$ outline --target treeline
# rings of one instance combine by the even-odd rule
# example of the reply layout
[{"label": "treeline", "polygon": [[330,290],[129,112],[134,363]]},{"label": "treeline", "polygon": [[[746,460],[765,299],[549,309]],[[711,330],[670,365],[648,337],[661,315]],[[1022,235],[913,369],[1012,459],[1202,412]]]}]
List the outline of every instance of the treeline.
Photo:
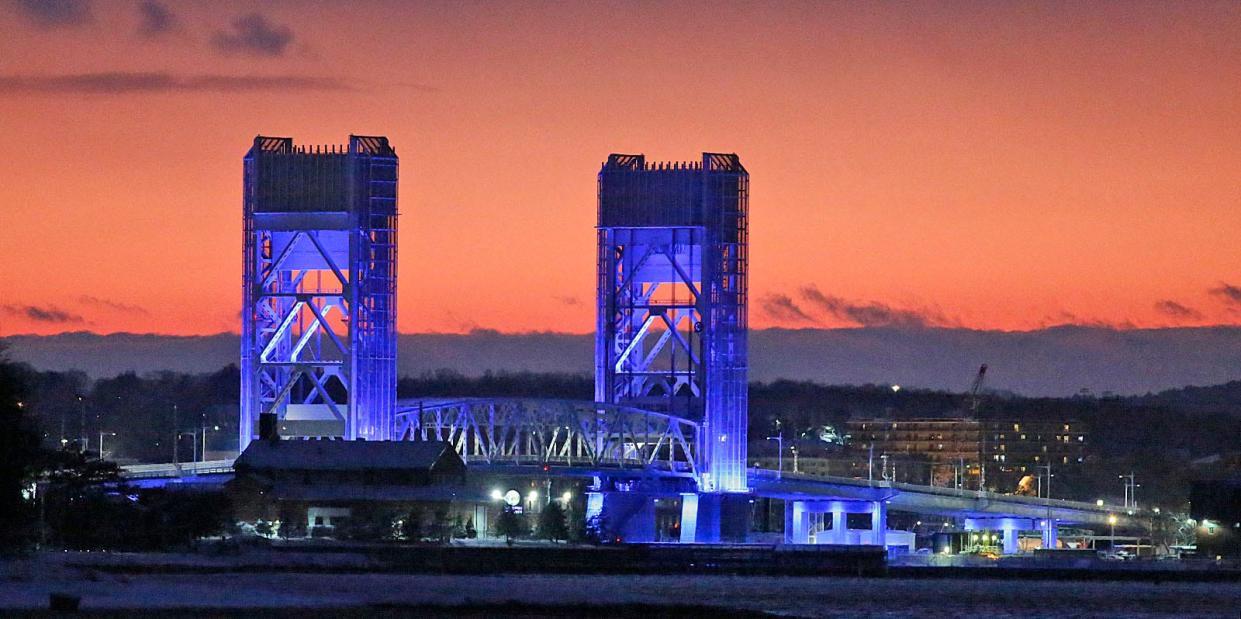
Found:
[{"label": "treeline", "polygon": [[170,462],[176,454],[179,461],[189,461],[203,444],[201,433],[205,436],[207,451],[236,449],[240,376],[237,366],[229,365],[213,373],[197,375],[162,372],[140,376],[131,372],[93,381],[81,372],[43,372],[21,364],[8,364],[15,379],[26,386],[22,404],[46,447],[58,448],[68,444],[97,454],[101,441],[105,454],[123,461]]},{"label": "treeline", "polygon": [[[209,374],[192,375],[164,372],[140,376],[128,373],[92,382],[80,372],[39,372],[27,366],[11,365],[28,388],[24,404],[46,445],[58,446],[62,437],[71,443],[86,437],[89,451],[97,451],[102,431],[105,451],[122,460],[171,462],[174,450],[174,430],[184,432],[175,449],[180,460],[189,460],[202,441],[193,433],[205,430],[208,451],[235,449],[240,376],[234,364]],[[1134,453],[1173,452],[1180,460],[1241,449],[1241,437],[1234,429],[1237,417],[1229,412],[1234,391],[1241,402],[1241,382],[1213,387],[1192,388],[1133,398],[1029,398],[1000,394],[983,394],[977,416],[992,419],[1075,420],[1089,426],[1091,451],[1103,458],[1124,458]],[[787,433],[813,431],[827,424],[842,430],[849,418],[879,417],[899,419],[964,416],[970,403],[965,394],[913,389],[894,390],[888,385],[841,386],[782,380],[750,383],[750,437],[771,435],[778,419]],[[397,397],[508,397],[594,399],[593,377],[585,374],[502,372],[468,376],[447,369],[399,379]]]}]

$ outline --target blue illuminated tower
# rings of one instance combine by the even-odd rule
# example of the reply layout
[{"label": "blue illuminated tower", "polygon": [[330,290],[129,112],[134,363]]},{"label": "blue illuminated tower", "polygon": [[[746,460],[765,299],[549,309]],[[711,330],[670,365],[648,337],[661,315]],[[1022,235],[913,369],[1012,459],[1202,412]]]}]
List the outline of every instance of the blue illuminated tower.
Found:
[{"label": "blue illuminated tower", "polygon": [[241,375],[240,448],[244,450],[256,433],[260,413],[276,413],[281,436],[387,440],[391,431],[396,381],[396,239],[398,158],[385,137],[350,136],[348,146],[295,147],[291,138],[258,137],[244,159],[244,234]]},{"label": "blue illuminated tower", "polygon": [[597,334],[596,339],[596,400],[661,411],[701,422],[697,445],[700,462],[699,488],[707,492],[746,492],[747,388],[747,240],[748,174],[735,154],[704,153],[701,162],[647,163],[643,155],[610,155],[598,176]]}]

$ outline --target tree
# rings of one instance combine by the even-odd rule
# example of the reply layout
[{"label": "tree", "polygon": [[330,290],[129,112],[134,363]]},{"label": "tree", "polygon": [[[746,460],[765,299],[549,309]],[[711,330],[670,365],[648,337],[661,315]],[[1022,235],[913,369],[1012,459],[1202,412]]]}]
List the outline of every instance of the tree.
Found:
[{"label": "tree", "polygon": [[559,502],[553,500],[547,504],[539,515],[538,522],[538,533],[541,538],[556,541],[567,539],[569,534],[565,511]]},{"label": "tree", "polygon": [[505,507],[496,520],[495,527],[498,535],[505,537],[507,544],[512,545],[514,538],[520,537],[526,534],[527,530],[527,524],[524,516],[516,512],[510,507]]},{"label": "tree", "polygon": [[8,361],[2,345],[0,345],[0,554],[22,551],[35,540],[35,511],[27,492],[43,453],[38,436],[27,418],[24,401],[26,386],[19,367]]},{"label": "tree", "polygon": [[465,537],[469,539],[475,539],[477,536],[477,531],[475,525],[474,520],[471,516],[466,522],[465,527]]},{"label": "tree", "polygon": [[402,532],[404,539],[412,541],[418,541],[422,539],[424,535],[423,523],[424,519],[423,509],[415,508],[410,511],[405,518],[402,524]]},{"label": "tree", "polygon": [[439,507],[434,511],[434,515],[432,527],[434,537],[439,543],[444,544],[448,543],[452,539],[454,526],[452,521],[449,517],[447,508],[443,507]]}]

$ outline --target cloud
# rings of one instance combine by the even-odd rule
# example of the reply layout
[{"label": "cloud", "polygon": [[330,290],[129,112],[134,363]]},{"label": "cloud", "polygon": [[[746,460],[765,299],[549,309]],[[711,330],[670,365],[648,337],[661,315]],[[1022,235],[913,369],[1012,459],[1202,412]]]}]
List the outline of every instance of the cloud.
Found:
[{"label": "cloud", "polygon": [[195,92],[237,93],[263,91],[317,91],[350,90],[350,86],[337,78],[292,75],[240,76],[211,74],[193,75],[179,75],[162,72],[102,72],[51,76],[23,75],[0,75],[0,96],[20,94],[91,94],[110,95],[138,93]]},{"label": "cloud", "polygon": [[760,302],[762,310],[770,317],[778,321],[793,322],[816,322],[814,318],[801,309],[788,295],[776,293],[765,296]]},{"label": "cloud", "polygon": [[141,20],[138,30],[139,35],[146,38],[155,38],[179,29],[179,21],[173,12],[163,4],[152,0],[145,0],[139,4],[138,8]]},{"label": "cloud", "polygon": [[1068,326],[1110,330],[1133,330],[1139,328],[1135,323],[1127,319],[1115,322],[1111,322],[1095,318],[1083,317],[1066,310],[1060,310],[1056,315],[1044,317],[1037,327],[1041,329],[1049,329]]},{"label": "cloud", "polygon": [[86,0],[13,0],[18,13],[31,23],[39,28],[48,29],[85,25],[94,21],[90,3]]},{"label": "cloud", "polygon": [[1241,305],[1241,287],[1236,286],[1223,282],[1218,287],[1209,289],[1207,293],[1220,298],[1230,305]]},{"label": "cloud", "polygon": [[916,310],[895,308],[881,302],[851,302],[838,297],[826,295],[812,285],[804,287],[800,290],[801,296],[817,310],[834,318],[851,322],[867,327],[895,326],[904,327],[955,326],[957,322],[947,318],[940,312],[929,309]]},{"label": "cloud", "polygon": [[81,304],[89,306],[111,310],[128,314],[134,314],[138,315],[149,316],[150,312],[143,308],[138,306],[121,303],[88,295],[82,295],[77,299]]},{"label": "cloud", "polygon": [[1199,320],[1203,318],[1203,314],[1199,311],[1195,309],[1171,300],[1161,300],[1155,303],[1155,309],[1160,313],[1172,318],[1192,320]]},{"label": "cloud", "polygon": [[3,309],[8,314],[16,316],[22,316],[32,321],[37,322],[62,324],[79,323],[85,323],[84,318],[52,306],[40,307],[25,305],[3,305]]},{"label": "cloud", "polygon": [[259,13],[252,13],[234,19],[231,32],[217,31],[212,38],[213,45],[221,52],[227,54],[239,53],[257,56],[275,57],[284,55],[295,36],[289,27],[275,24]]}]

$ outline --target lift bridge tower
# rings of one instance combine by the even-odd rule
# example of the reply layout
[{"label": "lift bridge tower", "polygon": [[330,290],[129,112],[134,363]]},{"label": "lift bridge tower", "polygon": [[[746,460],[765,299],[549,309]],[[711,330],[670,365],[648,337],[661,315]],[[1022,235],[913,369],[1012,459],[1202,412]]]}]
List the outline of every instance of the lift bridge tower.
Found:
[{"label": "lift bridge tower", "polygon": [[735,154],[704,153],[701,162],[647,163],[643,155],[610,154],[598,177],[598,217],[596,375],[596,400],[663,412],[700,422],[698,487],[702,493],[746,492],[747,404],[747,242],[748,174]]},{"label": "lift bridge tower", "polygon": [[255,436],[260,413],[275,413],[281,436],[387,440],[391,431],[396,387],[396,242],[398,157],[385,137],[350,136],[347,146],[295,146],[292,139],[258,136],[244,158],[244,250],[241,370],[240,448],[244,449]]}]

